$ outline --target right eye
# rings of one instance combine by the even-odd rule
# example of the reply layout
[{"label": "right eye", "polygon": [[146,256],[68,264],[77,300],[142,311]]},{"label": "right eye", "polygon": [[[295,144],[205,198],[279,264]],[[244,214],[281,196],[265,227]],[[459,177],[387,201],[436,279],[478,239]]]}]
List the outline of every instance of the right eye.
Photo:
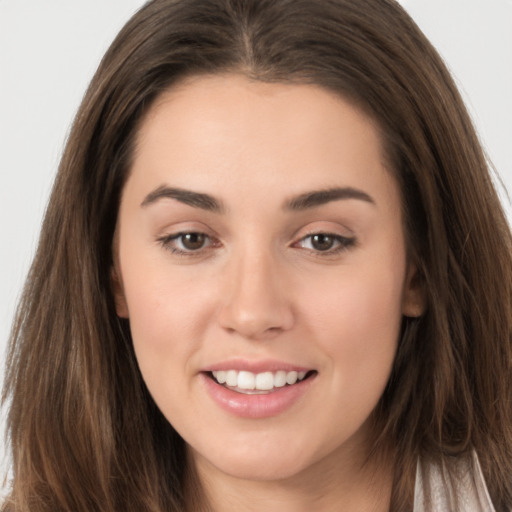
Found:
[{"label": "right eye", "polygon": [[182,232],[160,238],[159,241],[162,245],[165,248],[176,254],[184,255],[193,254],[210,247],[214,245],[210,237],[204,233],[198,232]]}]

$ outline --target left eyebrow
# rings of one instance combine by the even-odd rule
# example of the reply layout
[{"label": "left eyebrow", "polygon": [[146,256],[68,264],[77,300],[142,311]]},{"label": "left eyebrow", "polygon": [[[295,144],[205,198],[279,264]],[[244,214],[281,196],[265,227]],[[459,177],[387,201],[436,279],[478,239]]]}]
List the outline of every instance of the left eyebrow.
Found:
[{"label": "left eyebrow", "polygon": [[375,205],[375,200],[368,194],[361,190],[350,187],[340,187],[308,192],[297,196],[288,201],[285,205],[285,209],[295,211],[299,211],[323,205],[332,201],[354,199],[363,201]]}]

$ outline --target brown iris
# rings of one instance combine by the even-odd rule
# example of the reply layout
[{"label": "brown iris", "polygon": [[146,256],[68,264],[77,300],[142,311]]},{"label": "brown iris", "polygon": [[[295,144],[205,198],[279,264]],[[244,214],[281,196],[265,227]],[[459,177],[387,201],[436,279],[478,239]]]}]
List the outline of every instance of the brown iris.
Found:
[{"label": "brown iris", "polygon": [[311,236],[311,244],[314,249],[320,251],[326,251],[332,249],[336,241],[335,237],[327,234],[316,234]]},{"label": "brown iris", "polygon": [[206,235],[201,233],[187,233],[181,235],[181,239],[183,247],[188,250],[194,251],[200,249],[205,245],[206,239]]}]

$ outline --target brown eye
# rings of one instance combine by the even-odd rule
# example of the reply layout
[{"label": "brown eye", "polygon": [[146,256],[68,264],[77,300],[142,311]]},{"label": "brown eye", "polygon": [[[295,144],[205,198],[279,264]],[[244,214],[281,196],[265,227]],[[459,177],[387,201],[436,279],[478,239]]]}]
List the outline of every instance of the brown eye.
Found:
[{"label": "brown eye", "polygon": [[356,242],[355,237],[345,237],[337,234],[323,233],[320,232],[311,234],[301,239],[296,245],[296,246],[314,253],[325,253],[325,255],[335,255],[354,246]]},{"label": "brown eye", "polygon": [[206,250],[217,245],[207,234],[199,232],[183,232],[163,237],[157,240],[165,249],[170,251],[175,254],[182,255],[196,255],[201,254]]},{"label": "brown eye", "polygon": [[311,236],[311,245],[313,249],[320,251],[325,251],[329,250],[333,248],[336,242],[335,237],[327,234],[316,234]]},{"label": "brown eye", "polygon": [[198,250],[204,247],[207,239],[206,235],[202,233],[186,233],[180,235],[182,245],[184,249],[192,251]]}]

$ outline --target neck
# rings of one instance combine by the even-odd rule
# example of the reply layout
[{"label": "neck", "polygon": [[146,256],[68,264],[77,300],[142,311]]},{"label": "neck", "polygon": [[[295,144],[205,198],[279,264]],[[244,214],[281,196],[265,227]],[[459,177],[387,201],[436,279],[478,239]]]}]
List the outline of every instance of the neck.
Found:
[{"label": "neck", "polygon": [[248,480],[220,471],[203,458],[189,449],[189,469],[185,487],[189,512],[229,512],[243,510],[249,512],[308,512],[312,510],[319,512],[342,510],[346,512],[389,512],[393,482],[393,465],[390,450],[370,459],[337,457],[338,453],[331,454],[304,470],[290,477],[274,480]]}]

